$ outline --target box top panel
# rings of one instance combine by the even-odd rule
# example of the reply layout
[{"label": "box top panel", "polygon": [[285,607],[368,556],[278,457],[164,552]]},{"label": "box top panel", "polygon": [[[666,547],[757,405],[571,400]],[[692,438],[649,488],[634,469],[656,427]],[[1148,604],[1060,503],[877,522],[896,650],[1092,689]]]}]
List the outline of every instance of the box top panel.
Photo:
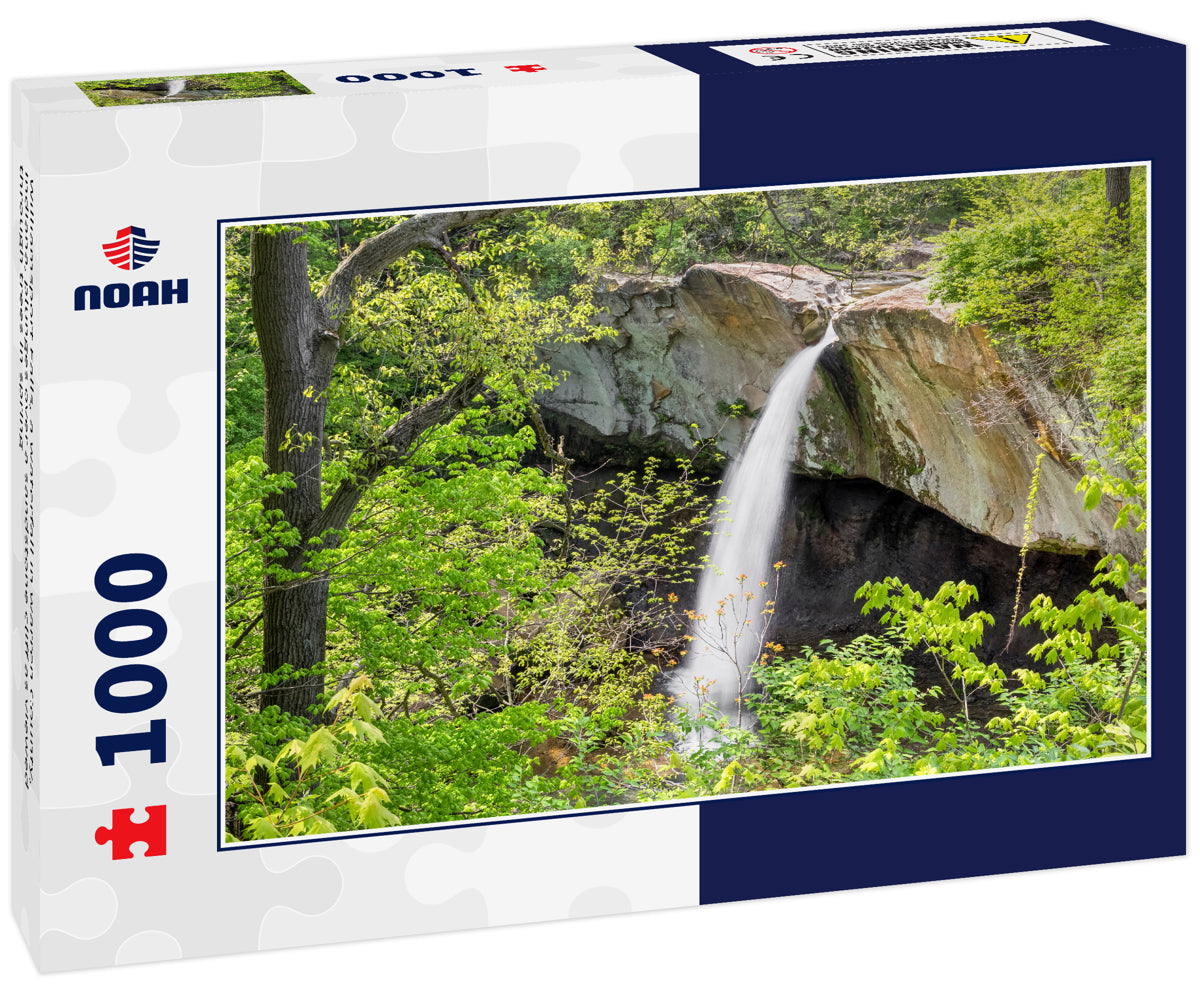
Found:
[{"label": "box top panel", "polygon": [[216,71],[171,69],[156,73],[17,80],[14,85],[37,111],[78,112],[110,107],[155,106],[264,98],[339,97],[451,89],[507,88],[551,84],[576,84],[639,78],[691,77],[693,72],[632,45],[463,55],[447,54],[359,59]]},{"label": "box top panel", "polygon": [[817,36],[805,35],[735,39],[713,42],[679,43],[642,46],[646,50],[703,75],[741,73],[760,68],[813,70],[829,64],[884,59],[982,55],[999,56],[1006,58],[1044,56],[1049,52],[1070,49],[1105,47],[1123,49],[1157,46],[1181,48],[1180,44],[1092,21],[1079,20],[921,30],[913,30]]},{"label": "box top panel", "polygon": [[17,81],[14,86],[37,112],[80,112],[106,108],[265,98],[391,94],[412,90],[511,87],[682,75],[742,74],[767,69],[823,73],[832,64],[864,61],[975,56],[1034,59],[1067,49],[1124,49],[1154,46],[1182,48],[1176,43],[1090,21],[1072,21],[928,30],[818,36],[804,35],[651,45],[514,51],[464,55],[444,54],[349,60],[217,71],[167,68],[155,73],[49,78]]}]

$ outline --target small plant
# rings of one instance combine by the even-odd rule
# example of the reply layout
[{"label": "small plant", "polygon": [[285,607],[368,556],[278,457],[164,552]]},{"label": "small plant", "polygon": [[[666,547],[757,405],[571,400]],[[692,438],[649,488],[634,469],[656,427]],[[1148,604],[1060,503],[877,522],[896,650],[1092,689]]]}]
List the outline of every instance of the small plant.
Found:
[{"label": "small plant", "polygon": [[1033,525],[1040,479],[1041,464],[1047,453],[1040,451],[1036,458],[1027,499],[1021,547],[1019,557],[1020,563],[1017,577],[1013,610],[1009,631],[1004,651],[1008,651],[1013,641],[1020,612],[1023,581],[1027,564],[1027,556],[1033,536]]},{"label": "small plant", "polygon": [[716,407],[718,413],[724,416],[738,418],[757,418],[762,408],[752,409],[744,398],[738,398],[731,403],[718,401]]},{"label": "small plant", "polygon": [[[293,738],[270,760],[230,736],[226,746],[226,797],[243,806],[240,812],[243,836],[252,839],[276,838],[308,834],[324,834],[342,830],[328,815],[348,814],[353,827],[376,828],[400,824],[400,819],[385,806],[390,799],[381,773],[353,755],[356,742],[382,742],[382,732],[370,721],[379,714],[379,706],[366,694],[372,683],[362,674],[329,699],[325,712],[333,714],[332,722],[314,730],[305,738]],[[227,842],[238,839],[227,833]]]},{"label": "small plant", "polygon": [[945,726],[945,716],[924,706],[926,694],[914,684],[912,668],[904,663],[905,643],[898,629],[891,629],[885,637],[861,636],[842,646],[826,640],[818,649],[805,648],[799,658],[766,666],[760,671],[764,691],[753,698],[760,720],[767,767],[782,787],[916,774],[927,766],[911,749],[946,747],[957,739]]},{"label": "small plant", "polygon": [[994,694],[1002,690],[1006,677],[997,665],[984,663],[974,652],[982,640],[984,627],[994,624],[994,618],[986,612],[976,611],[964,617],[962,612],[965,607],[978,599],[978,589],[966,582],[945,582],[930,599],[892,576],[881,582],[864,584],[854,597],[864,601],[863,614],[882,609],[888,610],[879,618],[882,623],[896,627],[898,634],[909,648],[919,650],[930,656],[950,691],[955,692],[962,708],[964,720],[970,721],[970,698],[984,687]]},{"label": "small plant", "polygon": [[[736,588],[720,598],[713,613],[686,610],[693,633],[685,636],[685,641],[691,644],[690,653],[697,653],[696,642],[704,645],[700,650],[728,662],[734,667],[737,681],[737,704],[736,727],[748,726],[751,722],[744,712],[744,697],[752,688],[755,668],[768,662],[780,648],[767,642],[768,631],[775,614],[780,575],[785,563],[779,561],[773,565],[775,576],[773,589],[767,598],[771,584],[765,580],[758,581],[759,592],[754,592],[745,587],[749,575],[741,574],[735,578]],[[763,606],[756,610],[756,605],[761,597]],[[711,689],[711,682],[704,691]]]}]

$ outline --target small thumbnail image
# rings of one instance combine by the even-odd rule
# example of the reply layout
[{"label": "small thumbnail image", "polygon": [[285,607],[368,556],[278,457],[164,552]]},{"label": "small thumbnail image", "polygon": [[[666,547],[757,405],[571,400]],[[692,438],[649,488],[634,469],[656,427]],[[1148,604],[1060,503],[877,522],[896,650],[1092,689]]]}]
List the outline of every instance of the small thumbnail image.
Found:
[{"label": "small thumbnail image", "polygon": [[99,107],[200,101],[310,94],[310,90],[283,70],[258,71],[204,74],[191,76],[164,76],[76,82],[94,104]]}]

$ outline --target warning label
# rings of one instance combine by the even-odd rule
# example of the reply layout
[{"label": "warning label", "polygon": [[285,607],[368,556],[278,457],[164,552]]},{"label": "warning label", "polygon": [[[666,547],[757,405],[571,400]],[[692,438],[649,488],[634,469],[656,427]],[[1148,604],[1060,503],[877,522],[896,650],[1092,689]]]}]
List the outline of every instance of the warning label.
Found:
[{"label": "warning label", "polygon": [[976,52],[1027,51],[1034,49],[1097,46],[1104,43],[1047,27],[1022,27],[991,34],[947,33],[816,40],[791,40],[716,46],[711,48],[756,66],[775,66],[866,59],[968,54]]}]

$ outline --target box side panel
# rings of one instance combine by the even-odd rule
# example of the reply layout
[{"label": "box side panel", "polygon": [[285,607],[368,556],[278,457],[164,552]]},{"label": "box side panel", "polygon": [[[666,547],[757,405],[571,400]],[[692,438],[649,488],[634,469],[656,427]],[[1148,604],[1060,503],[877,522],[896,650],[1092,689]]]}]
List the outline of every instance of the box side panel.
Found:
[{"label": "box side panel", "polygon": [[14,371],[18,377],[15,449],[12,455],[12,478],[15,494],[12,506],[12,711],[12,906],[19,926],[34,955],[38,956],[40,842],[38,836],[39,773],[37,768],[38,682],[37,518],[36,385],[35,359],[38,183],[28,150],[30,107],[20,92],[13,91],[13,238],[15,242],[13,288]]},{"label": "box side panel", "polygon": [[531,90],[550,84],[611,84],[617,80],[637,78],[653,87],[657,78],[690,76],[690,72],[637,46],[627,45],[522,51],[345,60],[329,62],[219,69],[145,68],[117,73],[22,80],[14,84],[36,110],[48,112],[94,112],[103,108],[176,107],[197,104],[251,106],[284,98],[288,104],[310,105],[312,98],[504,89]]},{"label": "box side panel", "polygon": [[[868,127],[851,129],[824,140],[816,132],[805,150],[806,178],[814,182],[986,172],[1146,160],[1146,142],[1179,124],[1166,110],[1170,76],[1159,70],[1183,50],[1130,49],[1096,46],[1039,52],[866,61],[781,68],[755,68],[746,73],[702,76],[702,185],[716,187],[734,184],[787,184],[794,180],[782,157],[751,158],[737,136],[770,136],[779,131],[771,97],[781,86],[808,93],[819,107],[827,94],[838,94],[838,106],[850,108],[869,105],[876,95],[898,88],[922,103],[920,113],[879,115]],[[1079,81],[1091,81],[1097,100],[1080,101],[1069,96]],[[736,122],[738,135],[731,135],[729,124]]]},{"label": "box side panel", "polygon": [[1181,43],[1100,22],[1087,20],[1056,23],[1052,26],[1079,33],[1110,45],[1126,47],[1165,47],[1178,49],[1180,55],[1183,47]]}]

